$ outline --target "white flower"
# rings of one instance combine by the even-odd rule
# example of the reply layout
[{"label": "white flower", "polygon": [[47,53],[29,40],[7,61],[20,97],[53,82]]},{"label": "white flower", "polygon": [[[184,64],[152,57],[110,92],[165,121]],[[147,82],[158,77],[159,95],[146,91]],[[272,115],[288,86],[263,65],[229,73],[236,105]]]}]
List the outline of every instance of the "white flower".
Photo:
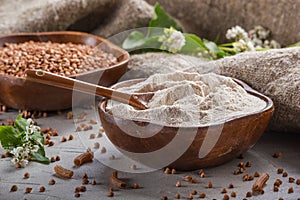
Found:
[{"label": "white flower", "polygon": [[25,143],[23,145],[23,151],[27,153],[28,155],[30,152],[30,151],[32,144],[29,142]]},{"label": "white flower", "polygon": [[228,29],[226,34],[226,38],[230,40],[231,39],[235,40],[236,41],[237,41],[241,39],[245,40],[249,40],[248,34],[244,29],[237,25],[238,26],[233,27],[230,29]]},{"label": "white flower", "polygon": [[247,51],[255,51],[255,49],[254,45],[252,41],[247,41],[246,43],[247,47]]},{"label": "white flower", "polygon": [[26,125],[25,139],[27,141],[29,141],[29,135],[31,131],[29,127],[27,126]]},{"label": "white flower", "polygon": [[33,145],[30,151],[30,153],[34,153],[38,151],[39,150],[39,146],[37,145]]},{"label": "white flower", "polygon": [[[12,154],[13,154],[12,160],[11,161],[15,164],[19,164],[23,167],[24,167],[28,164],[28,160],[26,159],[28,159],[31,152],[30,148],[28,143],[25,144],[23,144],[23,147],[17,147],[13,149],[13,150],[9,152]],[[35,146],[34,148],[34,152],[35,150],[37,151]]]},{"label": "white flower", "polygon": [[270,44],[269,40],[265,40],[263,44],[264,47],[266,48],[270,48],[269,44],[270,46]]},{"label": "white flower", "polygon": [[27,124],[33,124],[33,120],[30,118],[27,119]]},{"label": "white flower", "polygon": [[270,45],[271,48],[281,48],[281,46],[277,41],[273,40],[271,40]]},{"label": "white flower", "polygon": [[21,152],[20,157],[21,158],[23,159],[28,157],[30,152],[31,151],[25,150]]},{"label": "white flower", "polygon": [[23,159],[19,161],[19,163],[21,167],[25,167],[28,163],[29,161],[27,159]]},{"label": "white flower", "polygon": [[29,141],[29,139],[30,135],[31,135],[36,131],[40,131],[40,127],[38,126],[33,125],[32,122],[33,122],[32,119],[28,118],[30,119],[27,119],[27,123],[29,123],[29,125],[25,127],[26,129],[25,136],[25,140],[28,141]]},{"label": "white flower", "polygon": [[246,41],[241,39],[238,41],[233,43],[233,46],[236,53],[247,51],[255,51],[254,45],[253,45],[252,41],[248,40],[250,41]]},{"label": "white flower", "polygon": [[10,160],[14,163],[12,164],[20,164],[21,167],[25,167],[28,163],[29,161],[26,159],[21,159],[21,160],[17,158],[12,158],[12,160]]},{"label": "white flower", "polygon": [[185,38],[183,34],[179,31],[178,31],[171,27],[170,29],[164,29],[164,35],[160,36],[158,39],[159,42],[162,42],[161,49],[164,50],[171,51],[169,52],[175,53],[181,50],[182,48],[185,44]]},{"label": "white flower", "polygon": [[44,147],[44,145],[39,137],[36,141],[39,146]]},{"label": "white flower", "polygon": [[15,157],[13,157],[11,161],[14,165],[15,164],[19,163],[19,159]]},{"label": "white flower", "polygon": [[23,147],[18,147],[14,148],[12,151],[9,152],[15,156],[13,157],[19,157],[20,153],[23,151]]},{"label": "white flower", "polygon": [[270,34],[270,30],[268,30],[265,28],[259,25],[260,26],[256,26],[255,25],[254,30],[256,34],[257,38],[264,40],[268,38]]},{"label": "white flower", "polygon": [[26,133],[27,131],[30,135],[31,134],[35,131],[37,130],[36,126],[30,125],[31,126],[26,126]]},{"label": "white flower", "polygon": [[255,48],[261,47],[263,45],[263,41],[261,39],[254,37],[253,39],[252,37],[253,46],[254,44]]}]

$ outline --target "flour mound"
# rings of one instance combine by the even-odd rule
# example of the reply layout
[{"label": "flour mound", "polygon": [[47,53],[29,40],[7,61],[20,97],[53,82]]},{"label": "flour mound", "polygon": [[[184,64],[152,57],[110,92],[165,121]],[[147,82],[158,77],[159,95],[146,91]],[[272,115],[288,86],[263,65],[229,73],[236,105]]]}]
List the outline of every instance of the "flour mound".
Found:
[{"label": "flour mound", "polygon": [[243,115],[256,112],[261,110],[267,105],[264,101],[254,96],[249,94],[239,85],[230,78],[212,73],[204,74],[181,72],[175,72],[168,74],[154,74],[144,81],[128,87],[118,88],[119,91],[131,93],[137,93],[154,92],[154,95],[148,104],[148,110],[138,110],[129,105],[109,100],[107,108],[114,116],[129,119],[136,119],[165,125],[188,126],[206,126],[217,123],[221,123],[235,116]]}]

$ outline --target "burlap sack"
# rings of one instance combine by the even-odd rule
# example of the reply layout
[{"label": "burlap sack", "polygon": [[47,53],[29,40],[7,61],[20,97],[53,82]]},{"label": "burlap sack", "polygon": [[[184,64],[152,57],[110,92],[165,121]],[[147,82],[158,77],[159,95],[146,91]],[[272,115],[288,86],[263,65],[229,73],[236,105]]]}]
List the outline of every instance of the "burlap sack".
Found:
[{"label": "burlap sack", "polygon": [[300,47],[294,48],[282,49],[260,52],[252,52],[240,54],[215,61],[206,62],[200,59],[192,58],[189,56],[175,55],[163,53],[151,53],[132,56],[129,66],[130,70],[126,78],[140,78],[149,76],[155,73],[166,73],[175,70],[180,70],[203,73],[213,72],[232,77],[242,80],[258,91],[270,97],[274,101],[275,107],[274,115],[269,126],[270,130],[281,132],[300,132]]}]

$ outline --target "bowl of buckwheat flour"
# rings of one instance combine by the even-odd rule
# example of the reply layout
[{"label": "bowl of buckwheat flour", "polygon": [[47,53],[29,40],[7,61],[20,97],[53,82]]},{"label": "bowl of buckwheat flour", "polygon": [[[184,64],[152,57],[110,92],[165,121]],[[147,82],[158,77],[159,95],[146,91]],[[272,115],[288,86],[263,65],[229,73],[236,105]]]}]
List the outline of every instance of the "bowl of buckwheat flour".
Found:
[{"label": "bowl of buckwheat flour", "polygon": [[127,66],[129,58],[129,54],[124,50],[104,39],[95,35],[79,32],[64,31],[60,32],[51,32],[25,33],[6,35],[0,37],[0,91],[1,93],[0,102],[10,108],[43,111],[49,111],[66,109],[72,107],[72,91],[64,89],[33,82],[26,80],[25,70],[29,69],[36,69],[45,71],[68,77],[75,78],[96,84],[105,86],[109,86],[117,82],[120,77],[127,71]]},{"label": "bowl of buckwheat flour", "polygon": [[151,153],[155,154],[155,159],[142,160],[143,164],[152,166],[152,161],[160,160],[168,166],[183,170],[189,170],[218,165],[230,160],[246,151],[256,143],[264,131],[270,119],[274,109],[272,100],[266,96],[257,92],[241,81],[212,73],[204,74],[181,72],[174,72],[169,74],[155,74],[146,79],[132,80],[118,83],[113,86],[117,90],[130,93],[139,93],[154,92],[154,95],[148,103],[148,109],[142,110],[137,109],[127,104],[117,102],[112,100],[104,99],[99,103],[99,115],[107,136],[117,148],[126,154],[143,154],[147,157]]}]

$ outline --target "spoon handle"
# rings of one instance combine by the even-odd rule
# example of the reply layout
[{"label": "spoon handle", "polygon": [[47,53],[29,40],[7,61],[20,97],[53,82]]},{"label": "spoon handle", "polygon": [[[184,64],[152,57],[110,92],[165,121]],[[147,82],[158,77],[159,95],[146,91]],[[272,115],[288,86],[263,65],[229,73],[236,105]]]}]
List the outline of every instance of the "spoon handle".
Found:
[{"label": "spoon handle", "polygon": [[134,98],[134,95],[117,91],[113,89],[85,82],[75,79],[58,75],[56,74],[40,70],[33,70],[29,69],[31,70],[26,70],[26,80],[39,83],[48,85],[62,88],[71,90],[75,90],[81,92],[93,95],[97,95],[112,99],[117,101],[131,105],[140,109],[147,109],[146,104],[145,106],[143,102],[141,102],[136,98]]}]

